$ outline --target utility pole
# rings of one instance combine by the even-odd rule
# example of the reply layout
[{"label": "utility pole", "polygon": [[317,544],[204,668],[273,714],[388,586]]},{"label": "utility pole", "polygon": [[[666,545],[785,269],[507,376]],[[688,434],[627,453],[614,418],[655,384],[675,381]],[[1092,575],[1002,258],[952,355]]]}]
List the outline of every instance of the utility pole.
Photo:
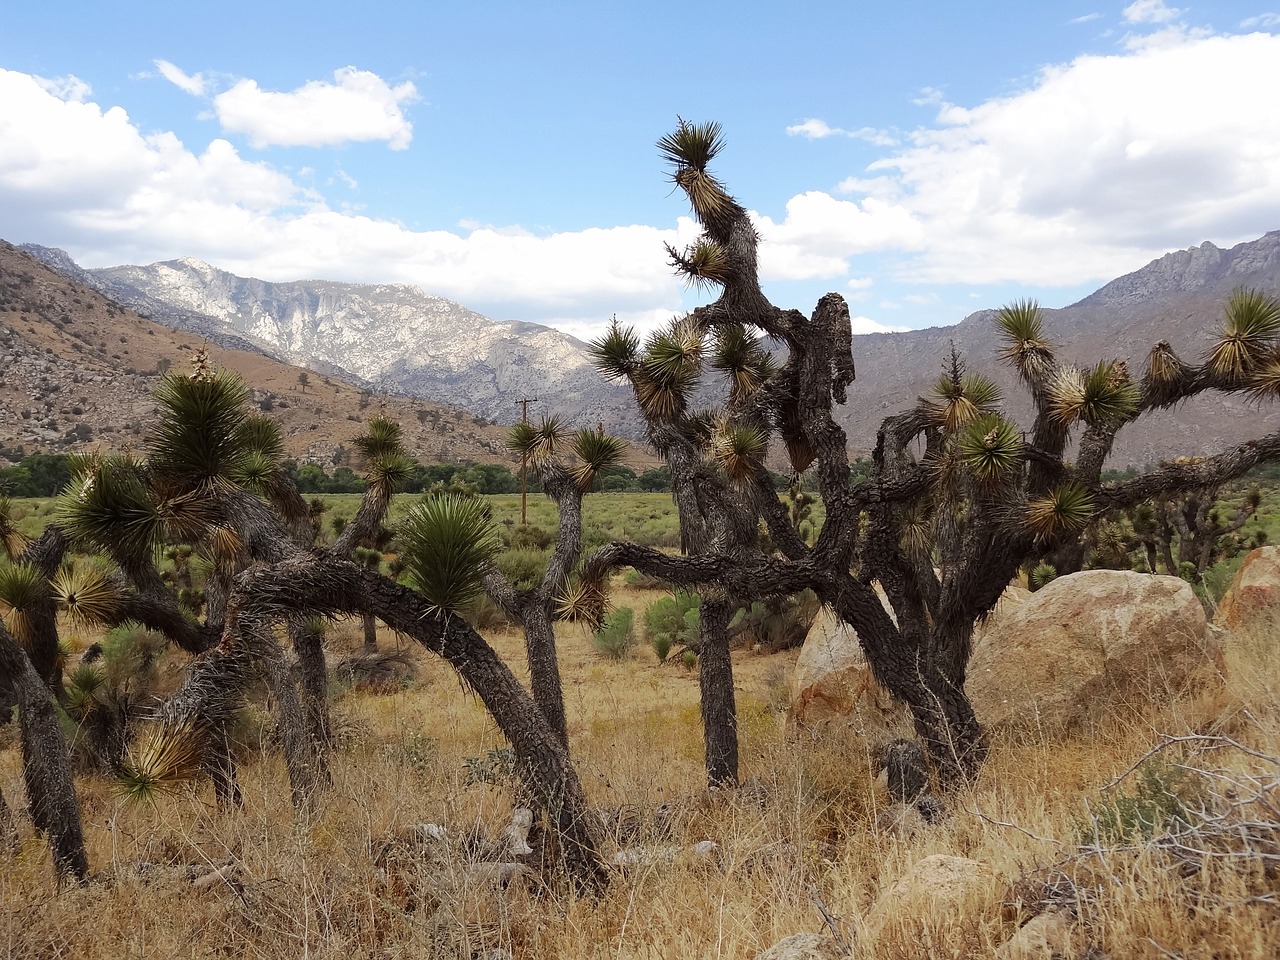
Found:
[{"label": "utility pole", "polygon": [[[527,452],[522,452],[521,477],[521,526],[527,525],[526,501],[527,487]],[[523,398],[516,401],[522,408],[522,423],[527,423],[528,404],[538,402],[536,398]]]}]

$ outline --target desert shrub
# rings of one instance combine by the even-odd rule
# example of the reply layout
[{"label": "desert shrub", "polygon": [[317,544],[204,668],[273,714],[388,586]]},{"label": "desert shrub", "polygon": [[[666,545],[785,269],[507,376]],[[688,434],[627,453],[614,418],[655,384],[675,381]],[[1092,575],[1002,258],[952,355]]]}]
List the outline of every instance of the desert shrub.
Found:
[{"label": "desert shrub", "polygon": [[499,554],[496,559],[497,566],[516,590],[530,590],[536,588],[541,581],[544,574],[549,553],[545,550],[531,546],[526,546],[509,549]]},{"label": "desert shrub", "polygon": [[624,576],[624,581],[628,587],[633,589],[650,590],[665,590],[669,588],[666,581],[630,568]]},{"label": "desert shrub", "polygon": [[1088,819],[1078,822],[1076,831],[1083,845],[1116,845],[1150,839],[1156,835],[1185,829],[1199,819],[1194,812],[1200,805],[1202,783],[1185,768],[1167,763],[1159,759],[1145,761],[1137,770],[1133,784],[1127,791],[1114,793],[1101,803],[1090,805]]},{"label": "desert shrub", "polygon": [[462,608],[460,612],[464,619],[479,630],[487,630],[507,624],[508,620],[501,608],[485,593],[481,593]]},{"label": "desert shrub", "polygon": [[612,660],[621,660],[626,658],[635,644],[634,619],[634,611],[629,607],[620,607],[610,613],[602,627],[593,634],[592,644],[596,652]]},{"label": "desert shrub", "polygon": [[665,661],[676,644],[696,647],[700,628],[699,600],[696,594],[681,592],[659,599],[646,610],[644,620],[644,635],[660,661]]},{"label": "desert shrub", "polygon": [[794,596],[755,602],[738,610],[730,622],[730,636],[739,643],[757,644],[772,652],[801,646],[821,605],[813,591],[806,590]]},{"label": "desert shrub", "polygon": [[516,759],[514,751],[509,748],[496,748],[481,756],[464,757],[464,763],[467,769],[465,785],[469,786],[480,784],[499,786],[514,782],[516,769]]},{"label": "desert shrub", "polygon": [[532,524],[516,525],[509,536],[503,536],[508,542],[508,547],[513,550],[549,551],[555,539],[554,533]]}]

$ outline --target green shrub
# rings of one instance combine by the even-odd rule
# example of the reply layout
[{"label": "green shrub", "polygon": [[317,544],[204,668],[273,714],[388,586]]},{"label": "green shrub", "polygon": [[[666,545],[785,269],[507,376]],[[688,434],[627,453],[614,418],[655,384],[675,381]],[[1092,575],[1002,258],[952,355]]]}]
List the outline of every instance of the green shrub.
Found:
[{"label": "green shrub", "polygon": [[1137,770],[1130,792],[1113,794],[1100,804],[1091,806],[1089,820],[1077,822],[1077,834],[1084,845],[1118,845],[1149,839],[1163,833],[1177,832],[1188,827],[1199,819],[1194,812],[1201,798],[1202,783],[1189,771],[1155,758],[1143,763]]},{"label": "green shrub", "polygon": [[670,595],[657,601],[646,610],[644,621],[644,635],[661,662],[665,661],[676,644],[696,647],[700,630],[699,599],[696,594],[680,592]]},{"label": "green shrub", "polygon": [[628,656],[636,641],[634,630],[634,611],[629,607],[620,607],[609,614],[603,626],[594,633],[592,640],[593,646],[599,654],[613,660],[623,660]]},{"label": "green shrub", "polygon": [[541,582],[545,571],[549,553],[543,549],[531,546],[523,546],[509,549],[499,554],[496,560],[497,566],[516,590],[530,590],[536,588]]}]

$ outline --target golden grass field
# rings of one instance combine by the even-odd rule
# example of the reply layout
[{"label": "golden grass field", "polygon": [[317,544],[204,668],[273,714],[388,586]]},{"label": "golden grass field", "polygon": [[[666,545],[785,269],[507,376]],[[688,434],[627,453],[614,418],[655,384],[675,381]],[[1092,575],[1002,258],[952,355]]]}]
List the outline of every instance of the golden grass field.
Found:
[{"label": "golden grass field", "polygon": [[[272,748],[251,745],[268,737],[269,716],[251,707],[244,734],[251,744],[240,773],[247,803],[241,812],[218,812],[207,782],[143,806],[124,806],[107,779],[80,777],[78,783],[94,881],[85,887],[55,890],[47,848],[20,816],[21,853],[0,861],[0,958],[247,957],[751,958],[786,935],[823,930],[815,897],[840,921],[857,958],[991,957],[1031,912],[1017,903],[1057,869],[1078,915],[1068,957],[1274,958],[1280,955],[1276,877],[1260,859],[1225,854],[1194,875],[1180,876],[1160,849],[1145,841],[1085,854],[1076,846],[1107,785],[1167,734],[1210,733],[1229,736],[1259,753],[1165,751],[1166,758],[1216,772],[1221,794],[1238,789],[1243,774],[1280,775],[1267,758],[1280,756],[1280,665],[1270,630],[1229,640],[1224,679],[1129,722],[1062,743],[992,736],[992,752],[976,784],[946,798],[948,816],[936,826],[901,833],[876,824],[888,795],[871,774],[869,746],[843,735],[788,732],[784,714],[794,654],[735,654],[743,772],[752,789],[708,794],[703,777],[697,677],[679,664],[660,665],[642,644],[622,663],[601,659],[580,627],[567,626],[560,639],[573,752],[591,803],[646,811],[666,803],[675,813],[673,847],[711,839],[721,848],[714,862],[681,852],[616,874],[601,899],[576,899],[560,888],[514,885],[504,894],[459,880],[457,867],[385,842],[416,822],[444,823],[457,850],[478,821],[493,835],[508,819],[514,798],[510,785],[467,784],[467,761],[503,745],[480,705],[430,654],[406,648],[418,675],[396,692],[334,689],[334,713],[342,740],[334,762],[335,784],[312,819],[295,820],[282,761]],[[875,910],[877,898],[921,859],[936,853],[971,858],[988,870],[949,903],[907,902]],[[0,786],[15,810],[23,804],[16,724],[0,727]],[[330,663],[360,647],[359,623],[342,622],[328,636]],[[522,637],[508,630],[490,637],[510,663],[522,660]],[[619,587],[613,601],[640,609],[661,594]],[[234,863],[234,881],[192,885],[191,876]],[[170,682],[178,678],[182,657],[168,653]],[[404,643],[384,630],[383,650]]]}]

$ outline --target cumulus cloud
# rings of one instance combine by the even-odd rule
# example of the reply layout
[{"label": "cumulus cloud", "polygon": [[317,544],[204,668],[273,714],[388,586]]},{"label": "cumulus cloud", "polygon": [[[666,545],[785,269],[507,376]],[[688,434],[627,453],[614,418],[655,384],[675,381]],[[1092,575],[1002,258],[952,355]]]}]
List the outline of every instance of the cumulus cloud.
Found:
[{"label": "cumulus cloud", "polygon": [[386,141],[391,150],[405,150],[412,140],[412,126],[403,109],[419,99],[414,83],[406,81],[393,87],[374,73],[349,66],[335,71],[333,82],[311,81],[291,92],[265,91],[253,79],[242,79],[214,98],[213,105],[223,130],[247,135],[252,146],[259,149],[271,146],[330,146],[353,141]]},{"label": "cumulus cloud", "polygon": [[188,74],[169,61],[161,59],[153,60],[154,65],[164,78],[185,92],[194,96],[204,96],[207,84],[203,74]]},{"label": "cumulus cloud", "polygon": [[679,310],[682,289],[665,262],[662,244],[684,245],[699,232],[691,220],[682,217],[674,228],[629,225],[544,235],[506,226],[475,226],[458,231],[413,231],[398,223],[330,208],[321,198],[268,164],[244,159],[226,139],[215,139],[201,152],[192,152],[170,132],[144,136],[123,109],[61,99],[26,74],[0,69],[0,209],[5,210],[5,233],[14,239],[63,245],[88,266],[194,256],[235,272],[271,280],[320,278],[367,282],[405,281],[482,310],[546,323],[563,317],[602,325],[612,312],[650,319]]},{"label": "cumulus cloud", "polygon": [[58,99],[75,102],[82,102],[92,94],[92,88],[88,83],[73,75],[53,78],[47,78],[34,75],[30,78],[44,90]]},{"label": "cumulus cloud", "polygon": [[[1072,284],[1113,277],[1171,249],[1209,238],[1219,243],[1246,240],[1280,224],[1280,107],[1274,99],[1245,94],[1280,86],[1280,37],[1256,33],[1248,36],[1181,36],[1175,42],[1108,56],[1083,56],[1067,64],[1045,68],[1027,90],[970,107],[939,103],[935,123],[914,132],[909,145],[870,165],[867,174],[840,185],[853,196],[849,204],[806,194],[802,210],[787,210],[792,242],[831,261],[865,250],[898,251],[896,277],[917,282]],[[1164,15],[1150,4],[1132,14],[1152,18]]]}]

